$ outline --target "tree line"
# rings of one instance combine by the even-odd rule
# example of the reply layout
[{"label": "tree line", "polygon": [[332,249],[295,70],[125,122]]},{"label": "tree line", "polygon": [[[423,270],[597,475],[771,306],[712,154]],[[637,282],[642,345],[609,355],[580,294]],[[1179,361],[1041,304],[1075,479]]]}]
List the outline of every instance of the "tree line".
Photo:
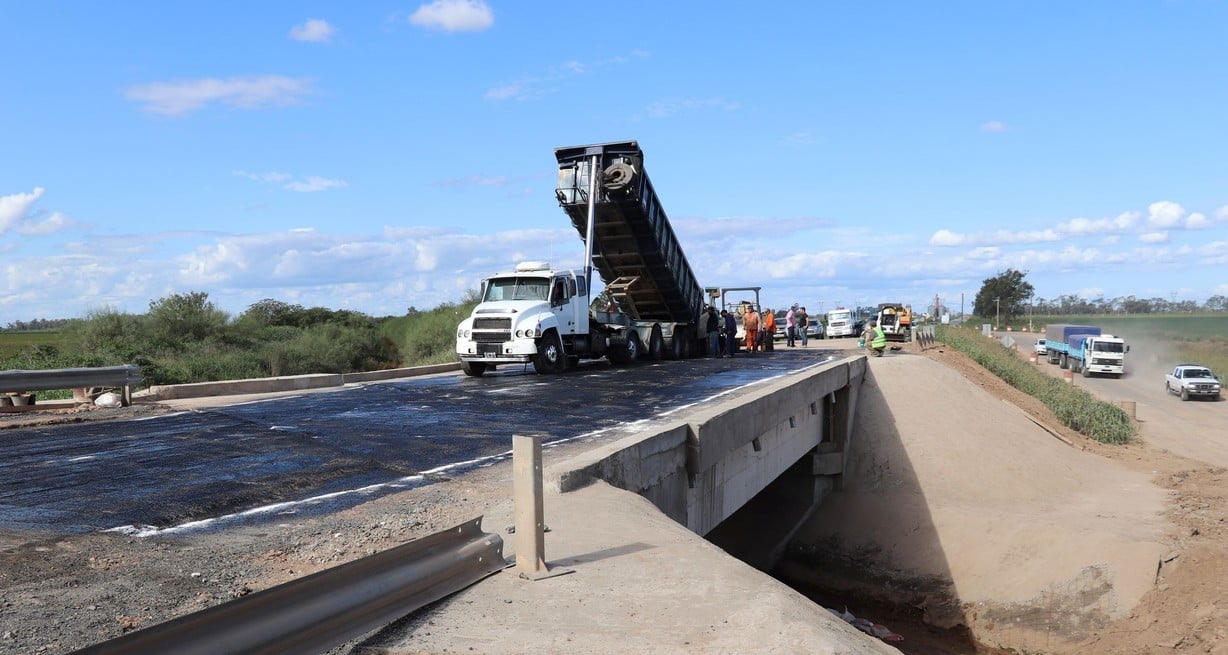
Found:
[{"label": "tree line", "polygon": [[1035,297],[1033,286],[1026,281],[1026,272],[1008,269],[995,276],[985,279],[973,302],[973,314],[983,317],[997,317],[1002,322],[1029,315],[1116,315],[1215,312],[1228,312],[1228,296],[1214,295],[1201,305],[1195,301],[1127,296],[1108,299],[1101,297],[1086,299],[1072,294],[1062,295],[1049,299]]},{"label": "tree line", "polygon": [[8,330],[55,330],[57,338],[25,346],[16,352],[0,354],[0,369],[32,370],[138,364],[146,384],[171,384],[317,373],[348,373],[452,361],[456,326],[477,302],[473,291],[461,303],[445,304],[428,311],[413,309],[401,317],[373,317],[358,311],[305,307],[272,299],[260,300],[235,317],[216,307],[202,291],[173,294],[150,302],[147,313],[136,314],[107,309],[95,310],[79,320],[10,322]]}]

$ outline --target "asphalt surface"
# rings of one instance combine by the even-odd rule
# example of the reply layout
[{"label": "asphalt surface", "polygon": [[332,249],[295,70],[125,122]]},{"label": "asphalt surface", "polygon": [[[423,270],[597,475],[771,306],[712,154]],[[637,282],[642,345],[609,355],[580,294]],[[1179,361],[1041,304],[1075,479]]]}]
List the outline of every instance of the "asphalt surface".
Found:
[{"label": "asphalt surface", "polygon": [[805,349],[786,349],[722,359],[665,361],[618,368],[596,362],[562,375],[540,376],[528,368],[506,366],[479,379],[460,375],[402,379],[321,393],[224,406],[141,419],[10,429],[0,433],[0,527],[75,533],[113,529],[144,535],[170,531],[214,529],[238,522],[273,521],[284,515],[335,511],[379,495],[426,484],[510,457],[512,434],[542,433],[544,447],[578,439],[615,440],[639,430],[645,420],[660,420],[707,399],[841,356],[818,342]]}]

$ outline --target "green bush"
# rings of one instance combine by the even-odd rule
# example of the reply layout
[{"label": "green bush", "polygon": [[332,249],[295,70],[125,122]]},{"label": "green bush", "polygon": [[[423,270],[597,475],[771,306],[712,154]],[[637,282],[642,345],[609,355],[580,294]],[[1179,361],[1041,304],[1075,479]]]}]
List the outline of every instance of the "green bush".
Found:
[{"label": "green bush", "polygon": [[1128,443],[1136,434],[1136,430],[1125,411],[1114,405],[1097,399],[1083,389],[1048,375],[1022,360],[995,340],[988,339],[971,329],[937,326],[936,339],[960,351],[1012,386],[1038,399],[1049,408],[1062,423],[1080,433],[1103,443],[1116,444]]}]

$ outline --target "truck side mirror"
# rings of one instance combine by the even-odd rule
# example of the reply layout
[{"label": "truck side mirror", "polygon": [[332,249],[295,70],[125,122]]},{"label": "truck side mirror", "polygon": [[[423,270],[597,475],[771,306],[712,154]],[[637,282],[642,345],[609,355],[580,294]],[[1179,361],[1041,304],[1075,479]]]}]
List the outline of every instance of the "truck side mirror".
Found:
[{"label": "truck side mirror", "polygon": [[1130,350],[1130,346],[1128,344],[1125,349],[1125,351],[1127,354]]}]

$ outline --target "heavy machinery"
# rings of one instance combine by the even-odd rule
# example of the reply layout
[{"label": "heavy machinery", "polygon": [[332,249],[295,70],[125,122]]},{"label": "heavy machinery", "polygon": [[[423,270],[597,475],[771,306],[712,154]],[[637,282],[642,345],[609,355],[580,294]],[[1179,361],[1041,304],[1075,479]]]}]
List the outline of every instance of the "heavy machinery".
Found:
[{"label": "heavy machinery", "polygon": [[[555,149],[558,171],[556,197],[586,246],[584,270],[553,270],[547,262],[526,262],[482,282],[482,300],[457,329],[456,351],[466,374],[477,377],[501,363],[532,363],[539,373],[559,372],[585,359],[605,357],[617,365],[645,357],[654,359],[687,357],[699,351],[695,326],[708,298],[698,283],[643,166],[643,153],[635,140]],[[592,272],[595,267],[605,285],[598,302],[594,303]]]},{"label": "heavy machinery", "polygon": [[911,341],[912,316],[910,308],[900,303],[880,303],[877,310],[876,318],[886,337],[889,342],[907,342]]}]

